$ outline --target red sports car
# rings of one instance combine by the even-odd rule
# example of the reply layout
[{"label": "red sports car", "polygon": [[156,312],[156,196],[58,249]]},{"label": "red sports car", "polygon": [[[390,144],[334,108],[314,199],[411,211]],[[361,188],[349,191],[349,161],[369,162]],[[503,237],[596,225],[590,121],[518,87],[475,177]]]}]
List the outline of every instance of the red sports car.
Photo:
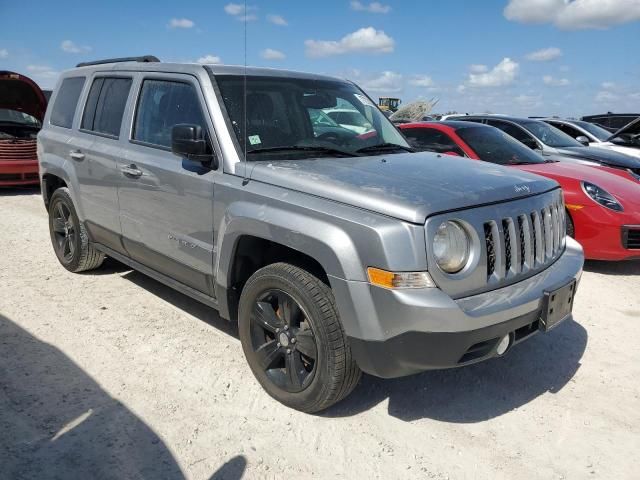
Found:
[{"label": "red sports car", "polygon": [[5,186],[26,185],[39,183],[36,136],[41,126],[47,103],[45,96],[37,84],[27,77],[16,73],[5,71],[0,71],[0,187]]},{"label": "red sports car", "polygon": [[629,173],[606,167],[555,161],[541,156],[497,128],[468,122],[443,122],[403,124],[399,126],[413,148],[422,151],[433,151],[444,154],[463,156],[518,168],[556,180],[563,188],[568,218],[567,226],[568,234],[574,237],[583,245],[586,259],[619,260],[640,259],[640,183]]}]

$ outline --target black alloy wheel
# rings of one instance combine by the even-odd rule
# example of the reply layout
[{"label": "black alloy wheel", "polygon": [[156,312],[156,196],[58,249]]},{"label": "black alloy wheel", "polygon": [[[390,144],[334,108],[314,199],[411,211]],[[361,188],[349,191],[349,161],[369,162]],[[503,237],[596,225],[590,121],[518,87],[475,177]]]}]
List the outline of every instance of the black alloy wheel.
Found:
[{"label": "black alloy wheel", "polygon": [[314,377],[317,354],[317,347],[314,334],[309,323],[307,315],[299,304],[286,292],[274,289],[270,289],[262,293],[254,303],[250,318],[251,322],[250,326],[251,346],[259,365],[274,384],[286,391],[292,393],[300,392],[307,387]]},{"label": "black alloy wheel", "polygon": [[54,247],[59,258],[63,259],[65,262],[70,263],[73,259],[75,254],[78,241],[78,233],[75,228],[73,214],[68,206],[62,202],[58,202],[53,206],[52,217],[52,234]]}]

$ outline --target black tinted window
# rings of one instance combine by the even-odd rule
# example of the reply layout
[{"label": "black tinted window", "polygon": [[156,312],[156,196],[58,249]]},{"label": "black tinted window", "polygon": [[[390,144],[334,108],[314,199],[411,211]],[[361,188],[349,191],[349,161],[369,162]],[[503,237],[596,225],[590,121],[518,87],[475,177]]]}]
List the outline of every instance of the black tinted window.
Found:
[{"label": "black tinted window", "polygon": [[431,151],[441,153],[452,152],[464,157],[464,152],[459,148],[449,136],[435,129],[423,128],[409,128],[402,130],[408,141],[411,146],[420,151]]},{"label": "black tinted window", "polygon": [[547,122],[556,128],[569,135],[573,138],[577,138],[579,136],[583,136],[583,134],[572,126],[565,124],[553,122]]},{"label": "black tinted window", "polygon": [[538,145],[534,138],[522,129],[512,124],[498,120],[494,120],[490,119],[487,123],[492,126],[498,128],[514,138],[524,144],[529,148],[536,149]]},{"label": "black tinted window", "polygon": [[85,110],[82,121],[81,128],[117,137],[119,134],[122,120],[132,80],[128,78],[96,78],[92,85],[87,100]]},{"label": "black tinted window", "polygon": [[50,123],[54,125],[71,129],[78,100],[84,85],[85,77],[74,77],[63,80],[55,100],[50,117]]},{"label": "black tinted window", "polygon": [[486,161],[503,165],[510,165],[540,163],[544,163],[544,159],[539,155],[515,139],[507,133],[494,128],[470,126],[457,129],[456,132],[475,152],[480,159]]},{"label": "black tinted window", "polygon": [[611,117],[609,121],[609,126],[612,128],[619,129],[626,126],[628,124],[637,118],[638,117],[630,116],[621,116],[619,117]]},{"label": "black tinted window", "polygon": [[193,85],[187,83],[159,80],[145,80],[139,97],[134,128],[133,139],[141,142],[171,148],[171,132],[174,125],[179,124],[194,124],[206,128],[199,100]]}]

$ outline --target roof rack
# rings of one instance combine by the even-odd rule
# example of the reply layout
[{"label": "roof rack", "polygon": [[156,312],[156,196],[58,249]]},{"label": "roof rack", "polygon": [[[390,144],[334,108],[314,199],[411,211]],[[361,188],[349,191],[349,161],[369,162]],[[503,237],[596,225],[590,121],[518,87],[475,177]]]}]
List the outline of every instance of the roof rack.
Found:
[{"label": "roof rack", "polygon": [[161,62],[157,57],[150,55],[144,55],[146,56],[129,57],[115,58],[99,60],[88,62],[82,62],[76,65],[76,67],[83,67],[87,66],[107,64],[111,63],[132,62],[141,62],[145,63],[154,62]]}]

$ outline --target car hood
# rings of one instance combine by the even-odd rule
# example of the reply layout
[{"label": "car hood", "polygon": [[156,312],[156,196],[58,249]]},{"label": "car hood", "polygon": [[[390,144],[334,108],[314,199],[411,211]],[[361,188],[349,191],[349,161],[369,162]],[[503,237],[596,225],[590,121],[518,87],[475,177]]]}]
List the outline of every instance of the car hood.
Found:
[{"label": "car hood", "polygon": [[551,178],[559,182],[564,189],[580,188],[576,182],[586,181],[603,188],[623,202],[624,207],[635,206],[640,212],[640,182],[623,170],[602,166],[592,166],[583,164],[564,162],[555,162],[542,164],[519,165],[515,168]]},{"label": "car hood", "polygon": [[570,147],[558,148],[556,149],[559,154],[572,158],[588,160],[604,164],[623,168],[640,169],[640,160],[634,158],[611,150],[600,148],[588,147]]},{"label": "car hood", "polygon": [[611,141],[617,137],[624,134],[629,135],[640,135],[640,117],[639,117],[617,131],[610,137],[605,141]]},{"label": "car hood", "polygon": [[423,223],[428,216],[445,211],[462,209],[484,204],[506,201],[548,191],[557,187],[555,181],[506,167],[460,158],[447,158],[446,162],[438,154],[425,152],[349,158],[325,158],[302,160],[254,162],[251,166],[250,179],[332,200],[414,223]]},{"label": "car hood", "polygon": [[47,104],[46,99],[42,91],[34,81],[23,75],[7,71],[0,71],[0,108],[13,110],[25,113],[34,117],[41,121],[43,120]]}]

